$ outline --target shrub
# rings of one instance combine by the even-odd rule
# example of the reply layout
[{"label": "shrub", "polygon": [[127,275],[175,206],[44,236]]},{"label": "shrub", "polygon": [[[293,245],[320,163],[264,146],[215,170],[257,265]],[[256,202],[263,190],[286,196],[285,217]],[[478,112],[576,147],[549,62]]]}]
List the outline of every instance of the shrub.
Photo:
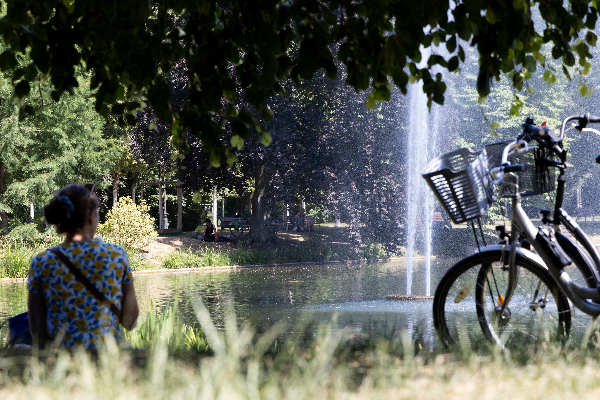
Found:
[{"label": "shrub", "polygon": [[189,250],[183,251],[179,251],[179,250],[168,255],[163,261],[163,268],[173,269],[193,267],[201,267],[206,265],[201,255],[196,254]]},{"label": "shrub", "polygon": [[197,254],[190,250],[172,252],[163,260],[163,267],[171,269],[193,267],[216,266],[231,265],[236,263],[232,258],[230,252],[226,251],[217,250],[209,247],[202,250]]},{"label": "shrub", "polygon": [[315,206],[307,211],[307,215],[313,218],[314,223],[322,223],[333,222],[335,219],[334,214],[322,207]]},{"label": "shrub", "polygon": [[210,350],[207,340],[201,328],[197,326],[189,325],[183,321],[182,315],[177,308],[177,303],[173,303],[175,304],[162,311],[155,309],[147,313],[139,323],[135,330],[131,331],[125,332],[125,336],[128,342],[132,345],[137,348],[155,349],[162,344],[167,346],[168,350],[172,352],[180,350],[186,352],[208,353]]},{"label": "shrub", "polygon": [[36,246],[41,244],[44,240],[45,235],[37,229],[36,225],[32,223],[17,225],[5,236],[5,240],[9,243],[15,245]]},{"label": "shrub", "polygon": [[388,258],[389,256],[387,252],[381,243],[369,243],[363,250],[363,256],[369,261],[376,261],[376,260]]},{"label": "shrub", "polygon": [[105,222],[98,227],[98,233],[107,241],[132,250],[138,250],[147,247],[152,240],[157,237],[157,233],[153,225],[153,220],[149,214],[149,209],[145,202],[137,205],[128,197],[121,197],[118,202],[107,214]]},{"label": "shrub", "polygon": [[146,269],[152,268],[152,265],[148,262],[147,258],[143,257],[141,252],[136,251],[125,248],[127,253],[130,267],[132,271],[140,271]]}]

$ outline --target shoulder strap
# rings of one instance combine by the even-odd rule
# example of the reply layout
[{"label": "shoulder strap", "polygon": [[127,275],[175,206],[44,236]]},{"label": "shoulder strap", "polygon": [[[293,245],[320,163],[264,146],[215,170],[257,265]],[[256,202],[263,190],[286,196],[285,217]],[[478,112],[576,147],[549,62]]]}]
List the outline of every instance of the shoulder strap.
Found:
[{"label": "shoulder strap", "polygon": [[91,282],[86,278],[80,270],[76,267],[66,255],[57,248],[52,248],[51,250],[70,271],[94,296],[98,300],[100,304],[108,306],[115,315],[120,323],[122,320],[122,314],[120,310],[114,305],[114,303],[107,299],[105,295]]}]

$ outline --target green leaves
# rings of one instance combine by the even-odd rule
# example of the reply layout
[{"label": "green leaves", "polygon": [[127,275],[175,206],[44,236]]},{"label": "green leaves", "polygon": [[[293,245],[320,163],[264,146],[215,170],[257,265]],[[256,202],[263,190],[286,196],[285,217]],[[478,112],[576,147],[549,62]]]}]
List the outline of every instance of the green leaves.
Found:
[{"label": "green leaves", "polygon": [[589,31],[586,33],[585,40],[590,46],[595,46],[597,41],[597,37],[596,33],[592,31]]},{"label": "green leaves", "polygon": [[510,116],[518,116],[522,113],[521,112],[523,106],[523,103],[519,96],[515,95],[515,98],[510,108]]},{"label": "green leaves", "polygon": [[446,43],[446,47],[449,53],[453,53],[456,49],[457,45],[456,36],[454,35],[452,35],[448,41]]},{"label": "green leaves", "polygon": [[[5,0],[7,15],[0,20],[0,32],[8,47],[0,55],[0,70],[14,72],[15,95],[22,98],[28,95],[31,85],[43,75],[52,81],[51,97],[56,101],[77,86],[76,75],[81,69],[94,72],[96,109],[106,115],[110,112],[120,114],[122,120],[133,119],[129,102],[146,101],[164,121],[172,121],[175,114],[185,115],[179,128],[172,131],[177,143],[184,144],[182,132],[196,132],[215,159],[227,149],[238,151],[240,140],[223,140],[228,125],[234,126],[239,137],[247,140],[251,134],[265,142],[260,129],[254,129],[271,116],[265,106],[268,99],[279,92],[289,77],[297,83],[311,78],[321,70],[331,78],[337,76],[337,62],[343,64],[348,83],[356,89],[372,91],[366,103],[371,107],[390,98],[391,81],[405,94],[409,82],[421,81],[429,102],[443,103],[446,88],[443,78],[430,78],[422,70],[421,49],[437,44],[446,48],[450,55],[442,56],[433,51],[426,64],[456,72],[465,60],[464,42],[475,45],[480,63],[476,87],[480,97],[490,93],[490,84],[510,72],[514,88],[521,89],[537,68],[546,64],[541,48],[546,43],[552,47],[552,56],[562,62],[563,71],[570,77],[567,67],[580,66],[582,71],[589,70],[590,48],[598,43],[595,27],[599,12],[594,3],[568,1],[563,8],[538,0],[514,0],[506,2],[465,1],[451,7],[449,2],[426,0],[419,2],[377,2],[368,7],[362,2],[268,2],[258,7],[250,7],[244,2],[179,0],[175,2],[159,1],[106,0],[100,7],[96,1],[48,0],[41,6],[25,6],[22,0]],[[173,106],[167,82],[174,66],[184,62],[187,97]],[[230,112],[240,104],[258,112],[247,118]],[[534,23],[532,10],[539,10],[541,21]],[[31,66],[18,60],[26,55],[31,58]],[[551,82],[554,75],[547,75],[544,80]]]},{"label": "green leaves", "polygon": [[579,86],[579,93],[581,97],[592,96],[593,92],[593,88],[592,87],[588,87],[585,83],[582,82]]},{"label": "green leaves", "polygon": [[64,94],[57,103],[50,100],[49,93],[52,87],[46,82],[36,82],[35,89],[26,94],[24,88],[19,100],[16,93],[17,87],[12,88],[7,77],[11,74],[3,74],[0,78],[0,96],[4,101],[0,102],[0,112],[4,116],[0,121],[0,163],[5,170],[4,190],[0,195],[0,202],[11,207],[17,218],[31,202],[37,207],[41,207],[53,191],[68,183],[89,181],[100,182],[110,173],[114,163],[114,159],[118,153],[114,145],[115,140],[101,136],[106,122],[94,110],[89,86],[84,78],[82,86],[71,94]]},{"label": "green leaves", "polygon": [[549,85],[551,85],[555,83],[557,79],[555,74],[548,70],[545,70],[543,74],[543,78],[545,82]]},{"label": "green leaves", "polygon": [[381,101],[387,101],[390,99],[392,86],[387,82],[380,82],[378,83],[374,83],[374,87],[372,91],[369,95],[366,104],[369,109],[375,108],[376,102]]},{"label": "green leaves", "polygon": [[230,140],[231,141],[231,145],[238,150],[241,150],[243,147],[244,143],[244,139],[240,136],[236,134],[237,135],[233,135]]},{"label": "green leaves", "polygon": [[145,203],[135,204],[130,197],[121,197],[116,205],[107,213],[105,222],[98,226],[98,233],[105,240],[128,249],[140,250],[146,248],[151,241],[158,235],[154,227],[154,221],[149,212],[149,208]]},{"label": "green leaves", "polygon": [[269,146],[272,142],[272,138],[270,134],[266,131],[265,131],[261,133],[260,140],[261,144],[265,146]]}]

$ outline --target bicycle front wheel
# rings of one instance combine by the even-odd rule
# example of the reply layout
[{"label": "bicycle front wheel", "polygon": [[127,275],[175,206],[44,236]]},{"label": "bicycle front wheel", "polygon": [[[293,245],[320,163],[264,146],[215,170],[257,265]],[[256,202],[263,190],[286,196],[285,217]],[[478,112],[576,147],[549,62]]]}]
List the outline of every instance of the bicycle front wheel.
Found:
[{"label": "bicycle front wheel", "polygon": [[478,318],[483,332],[487,339],[503,347],[512,345],[523,346],[531,345],[547,340],[561,340],[568,336],[571,324],[571,310],[568,300],[545,269],[533,261],[518,255],[516,263],[516,278],[514,291],[508,299],[507,292],[509,281],[509,268],[501,260],[491,257],[480,270],[476,286],[476,305]]},{"label": "bicycle front wheel", "polygon": [[461,343],[469,347],[486,342],[487,338],[480,328],[476,311],[476,285],[480,270],[494,261],[499,260],[501,256],[500,252],[489,257],[486,252],[477,253],[458,262],[448,270],[436,288],[433,304],[433,316],[435,328],[442,343],[447,347]]}]

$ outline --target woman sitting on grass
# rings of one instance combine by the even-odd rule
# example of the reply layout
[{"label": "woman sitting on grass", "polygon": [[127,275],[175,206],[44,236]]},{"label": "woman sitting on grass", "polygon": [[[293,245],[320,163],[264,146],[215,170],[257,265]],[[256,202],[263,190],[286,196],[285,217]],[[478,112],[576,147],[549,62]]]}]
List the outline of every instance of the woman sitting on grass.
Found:
[{"label": "woman sitting on grass", "polygon": [[48,249],[33,258],[28,276],[28,307],[31,332],[35,346],[43,347],[47,341],[52,340],[64,347],[82,346],[88,349],[96,349],[108,334],[118,341],[122,340],[119,322],[127,329],[134,327],[138,314],[138,307],[127,255],[121,247],[103,242],[99,237],[95,237],[98,221],[98,200],[93,191],[93,185],[74,185],[62,188],[44,208],[44,215],[47,222],[54,225],[59,234],[65,234],[65,240],[61,245]]},{"label": "woman sitting on grass", "polygon": [[206,228],[204,233],[203,240],[207,242],[214,242],[216,239],[216,229],[211,220],[207,218],[205,220]]}]

